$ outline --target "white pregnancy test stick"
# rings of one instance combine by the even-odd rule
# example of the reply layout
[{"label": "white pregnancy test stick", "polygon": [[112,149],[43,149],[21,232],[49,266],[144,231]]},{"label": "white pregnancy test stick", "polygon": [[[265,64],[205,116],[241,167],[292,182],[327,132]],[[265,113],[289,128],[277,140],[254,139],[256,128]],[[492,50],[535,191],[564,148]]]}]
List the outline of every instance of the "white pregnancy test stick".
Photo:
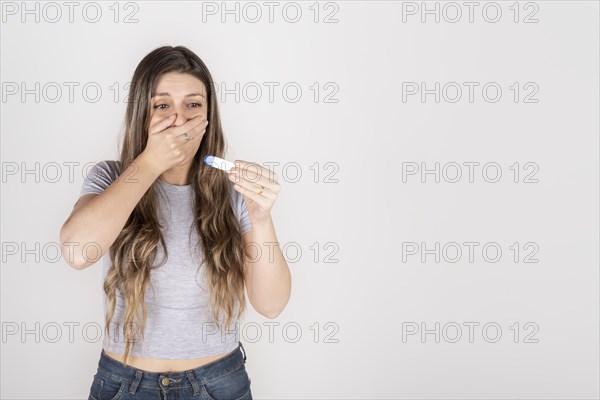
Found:
[{"label": "white pregnancy test stick", "polygon": [[216,156],[214,156],[208,155],[204,157],[204,163],[209,166],[228,172],[235,166],[234,163]]}]

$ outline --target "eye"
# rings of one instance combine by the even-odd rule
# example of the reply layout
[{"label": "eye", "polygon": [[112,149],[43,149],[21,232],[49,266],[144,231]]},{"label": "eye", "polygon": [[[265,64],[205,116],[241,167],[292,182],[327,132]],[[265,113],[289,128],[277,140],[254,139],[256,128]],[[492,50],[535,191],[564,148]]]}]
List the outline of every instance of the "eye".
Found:
[{"label": "eye", "polygon": [[189,105],[195,105],[199,107],[200,107],[203,105],[199,103],[192,103]]},{"label": "eye", "polygon": [[157,109],[164,109],[159,107],[163,106],[166,106],[166,104],[157,104],[159,105],[155,105],[154,108]]}]

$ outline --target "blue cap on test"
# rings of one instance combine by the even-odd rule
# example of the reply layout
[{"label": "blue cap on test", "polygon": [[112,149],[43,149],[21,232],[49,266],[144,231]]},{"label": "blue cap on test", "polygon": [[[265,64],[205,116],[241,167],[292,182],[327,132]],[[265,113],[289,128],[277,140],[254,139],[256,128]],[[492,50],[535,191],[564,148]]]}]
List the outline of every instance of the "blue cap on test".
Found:
[{"label": "blue cap on test", "polygon": [[208,155],[207,154],[204,158],[204,163],[207,165],[212,166],[212,165],[214,161],[214,156]]}]

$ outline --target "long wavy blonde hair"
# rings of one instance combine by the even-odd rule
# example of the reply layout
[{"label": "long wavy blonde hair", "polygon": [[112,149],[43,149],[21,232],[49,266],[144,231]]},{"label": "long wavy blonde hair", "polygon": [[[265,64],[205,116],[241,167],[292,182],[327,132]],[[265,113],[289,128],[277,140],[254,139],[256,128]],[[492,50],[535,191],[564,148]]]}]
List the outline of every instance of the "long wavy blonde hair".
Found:
[{"label": "long wavy blonde hair", "polygon": [[[194,223],[206,267],[206,283],[210,293],[209,307],[212,311],[212,318],[221,331],[221,312],[226,314],[226,330],[232,325],[236,299],[239,305],[237,319],[244,313],[246,306],[244,291],[244,267],[245,257],[239,224],[230,201],[230,185],[226,175],[202,163],[205,154],[223,157],[226,144],[224,138],[211,74],[205,64],[195,53],[183,46],[166,46],[157,48],[145,56],[137,66],[130,85],[120,159],[121,172],[125,170],[145,148],[150,120],[151,92],[159,77],[169,71],[190,74],[202,81],[207,89],[207,116],[209,124],[190,168],[188,179],[193,189],[194,203]],[[125,305],[124,317],[121,322],[123,336],[126,340],[124,362],[128,358],[139,338],[143,340],[147,314],[144,295],[150,282],[150,270],[164,265],[165,260],[158,265],[154,264],[159,240],[168,258],[167,250],[157,217],[157,182],[155,181],[136,206],[110,249],[111,266],[107,274],[103,287],[108,299],[108,312],[106,316],[106,333],[110,341],[110,324],[115,312],[117,287],[121,291]]]}]

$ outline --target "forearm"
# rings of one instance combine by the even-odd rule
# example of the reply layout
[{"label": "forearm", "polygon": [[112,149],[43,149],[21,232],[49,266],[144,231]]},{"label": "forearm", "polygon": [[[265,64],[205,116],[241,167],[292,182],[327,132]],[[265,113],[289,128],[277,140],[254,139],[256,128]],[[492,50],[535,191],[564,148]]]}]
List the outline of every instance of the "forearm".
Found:
[{"label": "forearm", "polygon": [[287,263],[284,258],[277,240],[271,217],[261,222],[253,222],[252,231],[252,245],[257,248],[253,251],[255,257],[247,262],[251,266],[250,273],[251,301],[255,309],[262,314],[274,319],[284,308],[290,298],[291,290],[291,275]]}]

